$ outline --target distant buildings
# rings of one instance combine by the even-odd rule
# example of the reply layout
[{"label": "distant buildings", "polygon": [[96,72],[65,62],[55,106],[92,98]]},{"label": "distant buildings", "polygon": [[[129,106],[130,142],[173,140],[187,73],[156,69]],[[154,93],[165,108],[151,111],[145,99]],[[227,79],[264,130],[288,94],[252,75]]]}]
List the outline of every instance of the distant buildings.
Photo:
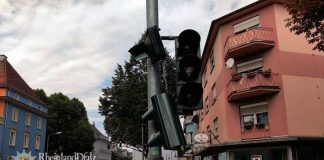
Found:
[{"label": "distant buildings", "polygon": [[101,160],[111,160],[112,158],[112,154],[113,152],[117,152],[117,149],[115,145],[111,144],[107,136],[103,135],[95,126],[95,124],[94,124],[92,125],[91,125],[95,135],[94,149],[93,152],[95,157],[96,155],[96,159]]},{"label": "distant buildings", "polygon": [[207,159],[234,160],[324,160],[324,54],[312,50],[312,46],[308,44],[304,36],[298,36],[290,32],[285,26],[285,19],[289,17],[288,13],[279,0],[260,0],[217,19],[212,22],[203,52],[202,62],[203,76],[203,108],[195,120],[199,123],[198,131],[210,134],[209,145],[200,151],[195,153],[196,156],[201,156]]},{"label": "distant buildings", "polygon": [[9,160],[17,155],[17,151],[21,153],[24,149],[26,153],[31,152],[31,156],[38,156],[38,153],[43,153],[45,148],[46,130],[46,116],[48,109],[46,105],[42,102],[28,85],[9,63],[6,56],[0,54],[0,160]]},{"label": "distant buildings", "polygon": [[[162,146],[161,153],[162,155],[160,156],[162,156],[164,160],[178,160],[178,154],[176,150],[165,150]],[[134,150],[133,149],[132,156],[132,160],[142,160],[142,152]]]}]

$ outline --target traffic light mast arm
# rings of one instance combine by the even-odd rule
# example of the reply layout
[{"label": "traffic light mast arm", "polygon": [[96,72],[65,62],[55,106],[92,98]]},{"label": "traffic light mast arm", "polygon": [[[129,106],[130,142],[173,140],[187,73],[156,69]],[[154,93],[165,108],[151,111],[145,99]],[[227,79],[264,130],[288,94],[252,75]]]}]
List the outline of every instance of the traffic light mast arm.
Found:
[{"label": "traffic light mast arm", "polygon": [[171,36],[161,36],[161,40],[175,40],[179,37],[177,36],[173,36],[169,35]]}]

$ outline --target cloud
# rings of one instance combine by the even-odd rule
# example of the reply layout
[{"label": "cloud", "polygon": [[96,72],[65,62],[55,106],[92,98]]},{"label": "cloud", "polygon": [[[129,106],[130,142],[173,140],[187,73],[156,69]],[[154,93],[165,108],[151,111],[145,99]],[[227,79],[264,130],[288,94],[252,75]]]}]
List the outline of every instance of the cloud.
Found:
[{"label": "cloud", "polygon": [[[22,1],[18,1],[0,0],[0,52],[6,54],[9,60],[15,68],[32,88],[42,88],[49,94],[56,92],[61,92],[72,97],[74,96],[83,101],[88,110],[96,110],[98,106],[98,99],[101,94],[101,88],[106,87],[102,84],[111,84],[106,80],[110,80],[117,63],[123,64],[129,57],[128,50],[140,37],[146,27],[146,14],[145,1],[133,0],[66,0],[62,1],[56,0]],[[211,21],[235,9],[236,9],[253,1],[233,0],[228,1],[222,0],[200,0],[180,1],[167,0],[159,2],[159,18],[161,31],[161,35],[177,35],[183,30],[189,28],[196,29],[202,36],[201,47],[205,42]],[[174,42],[165,42],[166,46],[170,52],[174,54]],[[89,119],[96,120],[94,116]]]},{"label": "cloud", "polygon": [[[14,32],[14,36],[2,38],[0,42],[6,46],[1,49],[8,57],[18,71],[33,88],[43,88],[50,93],[61,92],[71,95],[79,93],[93,92],[107,77],[112,75],[117,62],[121,63],[128,57],[127,50],[139,37],[139,33],[143,32],[145,16],[145,12],[138,10],[144,7],[144,3],[129,2],[134,5],[131,9],[123,2],[121,3],[117,0],[107,2],[101,1],[103,3],[88,3],[93,1],[76,2],[68,1],[42,1],[39,3],[27,2],[7,3],[2,7],[7,9],[8,15],[3,15],[4,19],[2,23],[4,27],[2,34]],[[86,104],[87,107],[98,107],[93,104]],[[136,23],[143,21],[142,26]],[[130,20],[129,15],[135,16]],[[99,97],[98,92],[95,96]]]}]

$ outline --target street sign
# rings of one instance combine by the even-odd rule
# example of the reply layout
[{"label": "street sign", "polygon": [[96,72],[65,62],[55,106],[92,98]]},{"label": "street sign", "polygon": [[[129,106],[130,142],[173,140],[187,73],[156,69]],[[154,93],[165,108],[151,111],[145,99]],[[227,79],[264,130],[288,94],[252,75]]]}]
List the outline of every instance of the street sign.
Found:
[{"label": "street sign", "polygon": [[203,133],[198,133],[194,135],[194,139],[196,143],[204,143],[208,141],[209,140],[209,136],[207,134]]}]

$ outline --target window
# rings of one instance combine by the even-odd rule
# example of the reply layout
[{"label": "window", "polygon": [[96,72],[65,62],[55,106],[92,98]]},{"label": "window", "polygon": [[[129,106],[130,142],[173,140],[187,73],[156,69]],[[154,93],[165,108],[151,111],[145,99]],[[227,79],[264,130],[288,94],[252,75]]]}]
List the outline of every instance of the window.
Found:
[{"label": "window", "polygon": [[218,132],[218,117],[216,117],[213,122],[214,123],[215,137],[218,137],[219,133]]},{"label": "window", "polygon": [[14,94],[14,98],[15,100],[19,100],[20,96],[18,94]]},{"label": "window", "polygon": [[259,102],[261,103],[257,103],[241,106],[240,105],[241,122],[243,127],[248,128],[250,128],[255,125],[259,128],[262,128],[269,124],[268,119],[268,106],[267,102]]},{"label": "window", "polygon": [[207,82],[207,77],[206,73],[207,69],[206,67],[203,73],[203,82],[204,88],[206,86]]},{"label": "window", "polygon": [[32,106],[32,103],[29,99],[27,102],[27,105]]},{"label": "window", "polygon": [[3,115],[0,115],[0,124],[4,124],[4,119]]},{"label": "window", "polygon": [[9,142],[9,146],[15,146],[16,140],[16,129],[10,129]]},{"label": "window", "polygon": [[262,113],[257,113],[256,116],[256,120],[257,124],[268,124],[268,112],[264,112]]},{"label": "window", "polygon": [[17,122],[18,120],[18,109],[14,107],[12,109],[12,121],[13,121]]},{"label": "window", "polygon": [[31,114],[27,112],[26,111],[25,120],[25,124],[26,126],[30,126],[31,122]]},{"label": "window", "polygon": [[260,26],[259,21],[259,16],[255,16],[257,17],[254,17],[242,22],[235,25],[234,26],[234,33],[238,34],[239,33],[243,32],[248,29],[251,28],[255,27],[259,27]]},{"label": "window", "polygon": [[23,146],[24,148],[28,148],[29,146],[29,134],[30,133],[26,132],[24,134]]},{"label": "window", "polygon": [[217,101],[216,100],[216,95],[217,97],[216,90],[216,84],[214,84],[212,88],[212,94],[213,102]]},{"label": "window", "polygon": [[214,50],[213,48],[210,54],[209,60],[211,69],[210,73],[212,73],[213,70],[215,66],[214,55]]},{"label": "window", "polygon": [[254,125],[254,115],[252,114],[250,115],[246,115],[242,116],[243,124],[245,126]]},{"label": "window", "polygon": [[201,111],[201,115],[200,118],[201,116],[201,121],[203,121],[204,117],[204,113],[202,109]]},{"label": "window", "polygon": [[37,124],[37,129],[41,129],[42,125],[42,118],[41,117],[37,117],[37,122],[36,126]]},{"label": "window", "polygon": [[263,68],[263,60],[262,58],[258,58],[256,59],[255,59],[239,63],[236,65],[237,73],[245,73],[255,71],[264,69]]},{"label": "window", "polygon": [[35,149],[40,149],[40,145],[41,137],[40,135],[36,135],[35,138]]},{"label": "window", "polygon": [[210,125],[207,126],[207,131],[209,138],[208,142],[211,142],[211,137],[210,139],[212,132],[211,134]]},{"label": "window", "polygon": [[206,97],[205,102],[206,109],[206,113],[205,113],[206,115],[209,111],[208,107],[209,103],[208,101],[208,97]]}]

